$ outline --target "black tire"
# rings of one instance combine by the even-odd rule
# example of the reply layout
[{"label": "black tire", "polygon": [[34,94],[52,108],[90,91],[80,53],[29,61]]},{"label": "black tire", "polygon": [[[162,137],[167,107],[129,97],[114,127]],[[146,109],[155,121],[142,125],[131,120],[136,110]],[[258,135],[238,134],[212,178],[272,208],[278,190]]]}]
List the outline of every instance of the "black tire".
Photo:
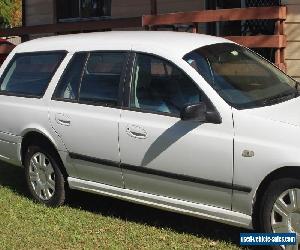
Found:
[{"label": "black tire", "polygon": [[[35,201],[53,207],[57,207],[63,205],[65,201],[66,197],[66,192],[65,179],[60,167],[62,167],[60,162],[61,162],[58,158],[57,153],[46,144],[42,144],[30,145],[27,149],[24,161],[25,173],[26,183],[30,193]],[[36,192],[30,179],[30,168],[32,168],[30,162],[33,156],[35,156],[37,153],[41,153],[47,157],[47,162],[50,161],[54,173],[52,173],[53,176],[55,189],[52,194],[51,198],[45,200],[38,196]]]},{"label": "black tire", "polygon": [[[300,190],[300,179],[299,179],[288,177],[280,179],[279,179],[272,181],[265,191],[262,197],[260,206],[260,210],[258,216],[259,224],[259,228],[258,228],[260,232],[270,233],[274,233],[273,232],[271,224],[271,215],[273,207],[274,204],[281,194],[290,189],[299,188]],[[271,249],[278,250],[282,250],[281,246],[276,246]]]}]

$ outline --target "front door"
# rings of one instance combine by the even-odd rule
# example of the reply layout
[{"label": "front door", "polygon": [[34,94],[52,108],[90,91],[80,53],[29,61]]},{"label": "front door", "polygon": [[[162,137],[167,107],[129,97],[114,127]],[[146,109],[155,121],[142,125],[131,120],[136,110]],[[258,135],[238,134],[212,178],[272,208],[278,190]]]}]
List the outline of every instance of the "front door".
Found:
[{"label": "front door", "polygon": [[230,112],[221,124],[203,123],[192,121],[184,121],[180,119],[180,111],[185,105],[205,102],[210,110],[214,110],[213,106],[209,100],[201,91],[197,85],[180,69],[173,64],[161,58],[145,54],[137,54],[136,63],[131,83],[129,107],[122,111],[120,126],[120,141],[121,163],[124,175],[125,187],[129,189],[194,202],[223,207],[230,209],[231,205],[233,167],[233,125]]},{"label": "front door", "polygon": [[121,109],[119,108],[120,84],[127,58],[127,54],[115,52],[110,53],[104,52],[96,52],[94,53],[78,53],[74,56],[59,82],[50,105],[50,115],[51,123],[55,131],[59,134],[66,146],[69,152],[68,163],[73,165],[76,171],[73,177],[120,187],[123,187],[122,174],[119,166],[120,160],[118,138],[118,124],[120,120]]}]

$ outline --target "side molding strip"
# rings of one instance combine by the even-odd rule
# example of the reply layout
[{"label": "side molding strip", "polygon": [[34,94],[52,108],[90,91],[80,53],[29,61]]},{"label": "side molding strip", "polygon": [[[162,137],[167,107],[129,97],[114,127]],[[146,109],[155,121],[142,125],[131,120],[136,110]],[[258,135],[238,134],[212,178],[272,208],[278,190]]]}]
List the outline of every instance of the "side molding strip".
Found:
[{"label": "side molding strip", "polygon": [[236,191],[242,191],[240,192],[250,193],[252,190],[252,188],[240,185],[232,185],[231,183],[227,183],[223,182],[204,179],[196,177],[173,173],[163,171],[154,169],[151,169],[139,166],[135,166],[127,164],[117,162],[90,157],[73,153],[70,153],[69,156],[73,159],[75,159],[94,163],[108,166],[120,168],[132,171],[146,174],[155,175],[172,179],[189,182],[212,186],[228,189],[232,189]]},{"label": "side molding strip", "polygon": [[119,168],[120,167],[120,163],[112,161],[106,160],[104,160],[87,156],[73,153],[69,153],[70,158],[80,160],[94,163],[108,166],[115,167]]}]

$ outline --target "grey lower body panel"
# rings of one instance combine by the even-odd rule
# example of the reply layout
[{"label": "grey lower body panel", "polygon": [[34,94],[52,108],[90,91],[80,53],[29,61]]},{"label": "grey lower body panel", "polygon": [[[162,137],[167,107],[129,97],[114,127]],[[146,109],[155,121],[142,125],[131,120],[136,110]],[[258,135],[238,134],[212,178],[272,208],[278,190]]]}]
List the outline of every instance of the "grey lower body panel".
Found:
[{"label": "grey lower body panel", "polygon": [[16,165],[20,166],[22,165],[20,151],[21,153],[21,145],[22,137],[7,133],[1,132],[0,133],[0,160]]},{"label": "grey lower body panel", "polygon": [[167,197],[150,194],[132,190],[107,185],[79,179],[69,177],[68,182],[71,189],[74,189],[93,193],[112,197],[140,204],[142,204],[161,209],[188,215],[205,219],[207,219],[243,228],[252,229],[252,220],[251,216],[237,212],[232,211],[225,209],[207,205],[185,201]]}]

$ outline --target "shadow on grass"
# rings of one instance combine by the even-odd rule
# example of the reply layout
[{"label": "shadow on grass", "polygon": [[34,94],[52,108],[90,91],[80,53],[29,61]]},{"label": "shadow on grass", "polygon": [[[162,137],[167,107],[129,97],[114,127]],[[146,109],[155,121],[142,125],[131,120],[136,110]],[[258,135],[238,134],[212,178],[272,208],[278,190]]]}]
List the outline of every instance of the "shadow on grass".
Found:
[{"label": "shadow on grass", "polygon": [[0,161],[0,186],[8,188],[20,195],[23,196],[29,197],[29,194],[27,190],[24,174],[24,169],[20,167],[13,166],[6,163],[4,163]]},{"label": "shadow on grass", "polygon": [[[226,242],[234,245],[239,246],[239,236],[240,232],[247,232],[247,230],[229,226],[218,223],[169,212],[141,205],[131,203],[115,199],[77,191],[71,191],[67,205],[73,208],[79,208],[93,213],[97,213],[105,216],[109,216],[119,218],[123,220],[140,223],[160,228],[168,228],[179,233],[185,233],[197,236]],[[24,172],[23,168],[17,167],[4,163],[0,162],[0,187],[2,186],[8,188],[22,196],[29,197],[24,178]]]}]

